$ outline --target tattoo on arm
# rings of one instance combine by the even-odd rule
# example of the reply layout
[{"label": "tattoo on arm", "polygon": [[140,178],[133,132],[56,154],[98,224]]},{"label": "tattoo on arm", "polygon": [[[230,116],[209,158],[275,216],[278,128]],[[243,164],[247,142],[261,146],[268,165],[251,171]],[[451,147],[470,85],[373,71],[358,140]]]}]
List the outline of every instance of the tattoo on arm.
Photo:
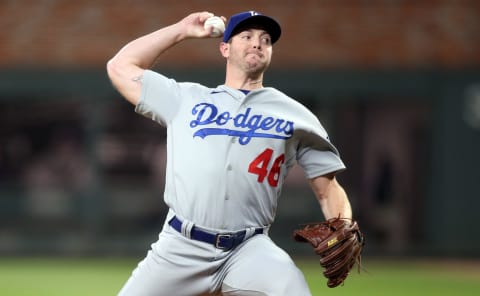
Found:
[{"label": "tattoo on arm", "polygon": [[132,81],[141,83],[143,78],[143,76],[141,75],[139,76],[134,77],[133,76]]}]

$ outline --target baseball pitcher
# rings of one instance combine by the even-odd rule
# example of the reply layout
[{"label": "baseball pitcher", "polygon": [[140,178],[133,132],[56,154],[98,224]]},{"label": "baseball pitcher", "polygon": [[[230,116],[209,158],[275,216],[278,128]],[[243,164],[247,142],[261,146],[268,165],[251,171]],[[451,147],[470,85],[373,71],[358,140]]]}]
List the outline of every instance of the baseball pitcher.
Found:
[{"label": "baseball pitcher", "polygon": [[[213,38],[218,27],[204,25],[214,14],[207,12],[192,13],[176,23],[158,30],[132,41],[122,48],[107,64],[108,74],[114,86],[124,98],[135,106],[135,112],[152,119],[167,129],[167,160],[164,199],[170,210],[158,238],[121,290],[119,295],[163,295],[167,296],[214,295],[253,295],[296,296],[311,295],[303,275],[288,254],[276,245],[268,236],[269,227],[274,221],[279,195],[290,168],[297,163],[304,171],[326,219],[340,218],[347,221],[352,219],[351,207],[345,192],[335,178],[335,174],[345,169],[337,150],[330,142],[327,133],[315,116],[303,105],[274,88],[263,86],[264,73],[271,62],[273,45],[280,39],[281,27],[275,19],[253,11],[237,13],[229,19],[218,48],[226,63],[225,83],[213,88],[196,83],[176,81],[150,69],[166,50],[173,50],[176,44],[191,38]],[[296,240],[302,240],[301,233],[296,233]]]}]

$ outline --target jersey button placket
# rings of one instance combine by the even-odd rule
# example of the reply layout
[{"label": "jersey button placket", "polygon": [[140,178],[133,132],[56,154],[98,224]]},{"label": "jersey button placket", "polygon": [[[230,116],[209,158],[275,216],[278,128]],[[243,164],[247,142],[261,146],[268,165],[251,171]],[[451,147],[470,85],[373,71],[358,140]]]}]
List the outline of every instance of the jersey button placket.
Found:
[{"label": "jersey button placket", "polygon": [[[229,163],[226,167],[227,173],[231,172],[233,170],[233,166],[230,164]],[[226,193],[224,198],[225,200],[229,200],[230,198],[229,194],[227,193]]]}]

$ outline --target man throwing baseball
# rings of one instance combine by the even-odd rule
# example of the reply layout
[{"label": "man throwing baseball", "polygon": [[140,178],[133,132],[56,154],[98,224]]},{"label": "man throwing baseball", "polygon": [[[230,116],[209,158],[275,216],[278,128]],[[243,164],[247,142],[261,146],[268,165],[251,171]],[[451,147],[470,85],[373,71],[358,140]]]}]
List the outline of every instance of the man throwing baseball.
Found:
[{"label": "man throwing baseball", "polygon": [[136,112],[154,120],[167,129],[167,161],[164,200],[170,209],[158,238],[118,295],[163,295],[167,296],[214,295],[247,295],[298,296],[311,295],[303,275],[288,255],[269,238],[268,229],[273,222],[281,189],[290,168],[296,163],[300,165],[309,181],[325,218],[340,217],[351,218],[351,207],[345,192],[336,180],[335,174],[345,168],[336,149],[330,142],[326,132],[316,117],[301,104],[277,90],[263,85],[263,76],[272,59],[272,47],[281,35],[280,25],[272,18],[253,11],[232,15],[227,25],[218,49],[226,62],[225,84],[212,88],[195,83],[179,82],[151,70],[152,66],[165,51],[190,38],[209,38],[213,28],[204,26],[204,22],[214,14],[207,12],[192,13],[178,22],[132,41],[120,50],[107,64],[108,74],[114,86],[135,108]]}]

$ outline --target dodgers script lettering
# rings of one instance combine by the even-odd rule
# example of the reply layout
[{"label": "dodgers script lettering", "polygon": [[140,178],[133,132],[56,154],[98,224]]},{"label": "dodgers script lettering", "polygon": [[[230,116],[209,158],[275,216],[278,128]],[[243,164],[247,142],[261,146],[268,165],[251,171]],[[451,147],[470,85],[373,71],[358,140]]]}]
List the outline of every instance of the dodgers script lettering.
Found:
[{"label": "dodgers script lettering", "polygon": [[244,112],[234,115],[227,111],[221,113],[214,104],[208,103],[201,103],[193,106],[192,113],[195,117],[190,123],[190,128],[203,127],[195,131],[193,137],[199,137],[203,138],[212,135],[238,136],[240,144],[245,145],[249,143],[252,138],[259,138],[288,139],[293,135],[294,127],[294,122],[279,118],[275,118],[270,116],[264,116],[260,114],[253,114],[252,108],[247,108]]}]

